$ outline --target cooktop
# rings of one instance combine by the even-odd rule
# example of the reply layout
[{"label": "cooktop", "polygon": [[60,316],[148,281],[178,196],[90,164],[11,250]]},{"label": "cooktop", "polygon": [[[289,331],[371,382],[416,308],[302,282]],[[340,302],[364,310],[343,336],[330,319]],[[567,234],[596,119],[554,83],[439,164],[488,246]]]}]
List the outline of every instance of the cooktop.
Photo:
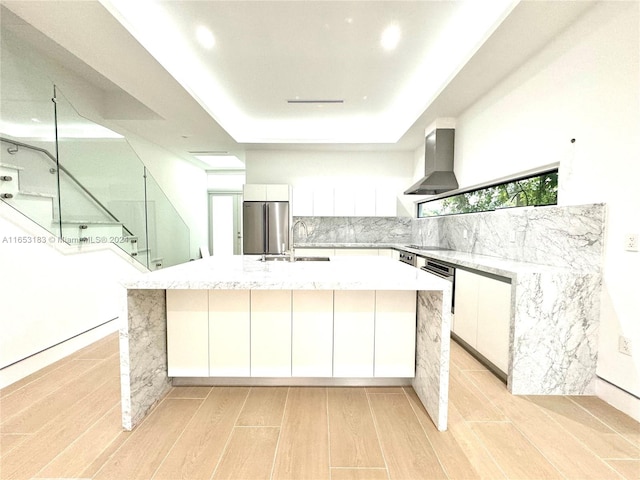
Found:
[{"label": "cooktop", "polygon": [[420,245],[412,244],[410,245],[406,245],[407,248],[410,248],[420,250],[451,250],[448,248],[436,246]]}]

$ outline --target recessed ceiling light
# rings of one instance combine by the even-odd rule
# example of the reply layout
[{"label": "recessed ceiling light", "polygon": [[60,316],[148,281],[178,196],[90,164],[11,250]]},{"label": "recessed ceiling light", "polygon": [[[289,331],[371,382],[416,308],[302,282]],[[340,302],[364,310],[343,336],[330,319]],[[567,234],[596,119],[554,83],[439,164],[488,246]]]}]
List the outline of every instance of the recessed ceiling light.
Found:
[{"label": "recessed ceiling light", "polygon": [[210,30],[206,27],[201,25],[197,27],[196,32],[196,37],[201,45],[206,49],[211,49],[215,44],[215,38]]},{"label": "recessed ceiling light", "polygon": [[244,169],[245,167],[244,163],[234,155],[197,155],[194,157],[201,161],[214,168],[219,169]]},{"label": "recessed ceiling light", "polygon": [[396,24],[392,24],[385,28],[382,34],[381,39],[381,44],[384,50],[390,51],[396,48],[400,40],[401,34],[400,28]]},{"label": "recessed ceiling light", "polygon": [[37,118],[33,117],[35,118],[31,118],[31,121],[36,123],[40,123],[41,121]]}]

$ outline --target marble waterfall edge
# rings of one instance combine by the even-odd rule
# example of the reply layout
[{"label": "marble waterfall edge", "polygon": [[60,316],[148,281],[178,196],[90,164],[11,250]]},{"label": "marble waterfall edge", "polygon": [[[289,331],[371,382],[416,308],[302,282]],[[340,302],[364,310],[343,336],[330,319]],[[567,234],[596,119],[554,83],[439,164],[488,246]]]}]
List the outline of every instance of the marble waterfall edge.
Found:
[{"label": "marble waterfall edge", "polygon": [[171,383],[167,375],[166,334],[166,298],[165,289],[157,290],[127,290],[127,310],[126,323],[120,330],[121,392],[123,429],[131,430],[170,389]]},{"label": "marble waterfall edge", "polygon": [[513,322],[511,328],[512,345],[509,388],[512,394],[579,395],[594,395],[597,358],[601,276],[596,274],[570,274],[566,273],[550,274],[531,273],[518,275],[514,305],[517,322]]},{"label": "marble waterfall edge", "polygon": [[419,291],[417,301],[416,362],[416,371],[412,384],[416,393],[439,431],[447,430],[448,413],[449,369],[450,347],[451,297],[452,293],[450,288],[441,292]]}]

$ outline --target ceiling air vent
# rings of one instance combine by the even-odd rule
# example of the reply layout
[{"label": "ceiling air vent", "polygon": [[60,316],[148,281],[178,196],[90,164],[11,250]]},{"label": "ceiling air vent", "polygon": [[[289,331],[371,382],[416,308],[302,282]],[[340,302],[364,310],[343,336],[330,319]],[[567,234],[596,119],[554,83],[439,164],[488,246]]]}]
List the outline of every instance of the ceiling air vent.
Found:
[{"label": "ceiling air vent", "polygon": [[289,104],[343,104],[345,100],[341,99],[290,99],[286,101]]}]

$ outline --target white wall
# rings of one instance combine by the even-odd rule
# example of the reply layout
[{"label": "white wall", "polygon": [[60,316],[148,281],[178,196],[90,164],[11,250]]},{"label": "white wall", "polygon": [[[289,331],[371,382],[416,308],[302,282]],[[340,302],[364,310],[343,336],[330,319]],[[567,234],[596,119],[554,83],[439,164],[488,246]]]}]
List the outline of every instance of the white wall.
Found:
[{"label": "white wall", "polygon": [[[640,395],[639,359],[640,355],[640,253],[623,252],[623,233],[628,232],[640,233],[640,160],[640,87],[639,44],[640,4],[636,2],[603,2],[589,11],[565,32],[465,112],[457,119],[455,171],[461,188],[554,162],[560,161],[560,186],[559,203],[563,205],[605,202],[608,208],[598,367],[598,375],[636,396]],[[635,358],[618,353],[618,337],[621,333],[632,338]]]},{"label": "white wall", "polygon": [[399,216],[412,215],[413,198],[404,198],[402,193],[411,183],[413,171],[413,152],[362,152],[340,151],[330,152],[308,151],[272,151],[247,151],[245,160],[246,164],[246,183],[286,183],[295,187],[302,186],[322,185],[326,187],[339,187],[355,185],[365,185],[385,188],[399,197],[400,204],[398,212]]},{"label": "white wall", "polygon": [[[124,306],[125,290],[118,282],[125,277],[141,274],[134,262],[112,245],[99,248],[58,245],[47,231],[30,222],[4,203],[0,203],[0,263],[2,270],[0,277],[0,290],[3,294],[0,321],[0,368],[40,351],[101,324],[120,317]],[[119,320],[112,325],[112,331],[119,327]]]}]

